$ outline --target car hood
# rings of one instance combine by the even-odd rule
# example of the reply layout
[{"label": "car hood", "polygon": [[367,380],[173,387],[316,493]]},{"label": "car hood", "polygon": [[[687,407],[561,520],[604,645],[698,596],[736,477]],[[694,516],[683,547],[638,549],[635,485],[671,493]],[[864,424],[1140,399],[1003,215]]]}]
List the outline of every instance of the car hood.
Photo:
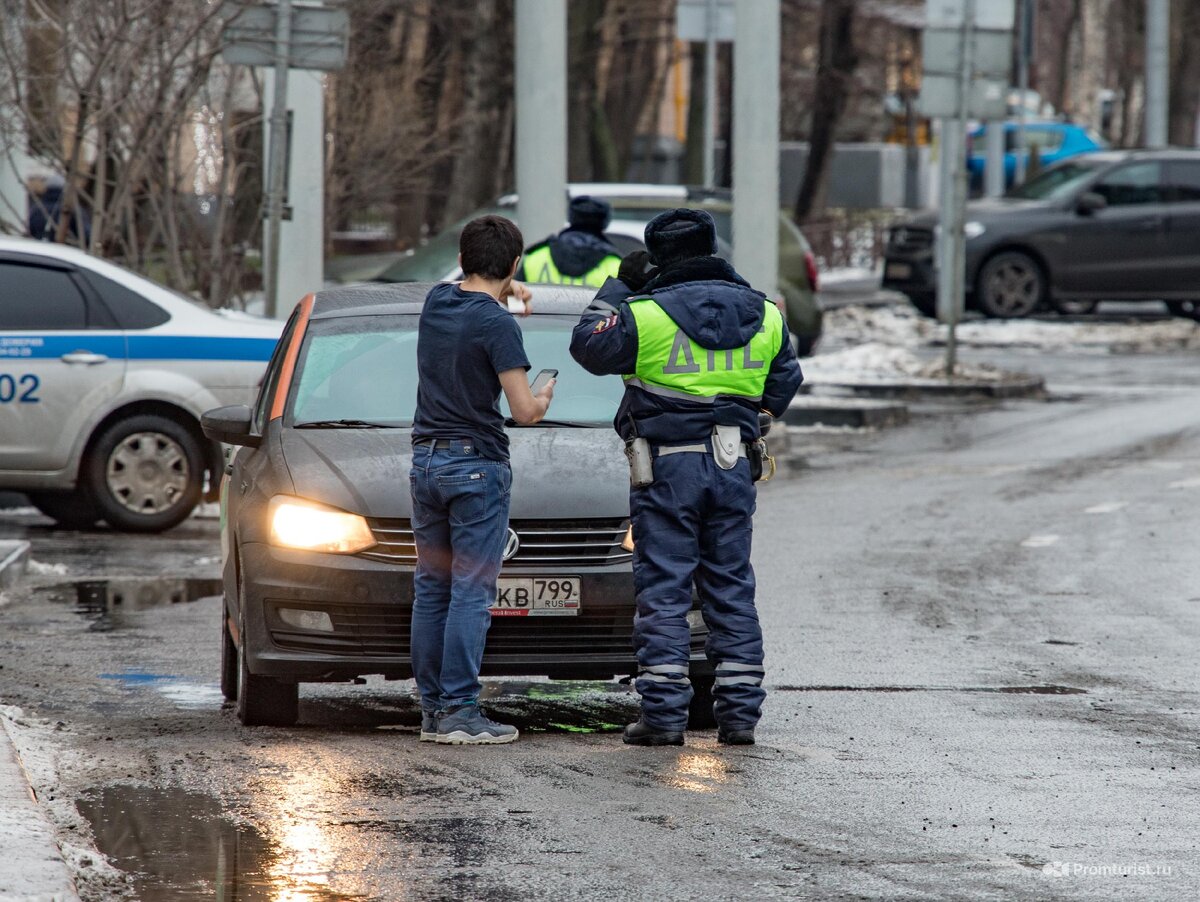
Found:
[{"label": "car hood", "polygon": [[[1027,215],[1031,213],[1056,209],[1056,205],[1050,201],[1003,197],[971,201],[966,206],[964,222],[976,221],[988,223],[1014,216]],[[910,218],[903,224],[931,228],[939,224],[939,216],[937,210],[920,212]]]},{"label": "car hood", "polygon": [[[621,440],[610,428],[535,427],[509,430],[513,481],[511,519],[575,519],[628,517],[629,478]],[[285,429],[282,433],[282,449],[297,495],[370,517],[408,518],[412,515],[408,475],[411,463],[411,437],[409,429],[349,429],[309,430]]]}]

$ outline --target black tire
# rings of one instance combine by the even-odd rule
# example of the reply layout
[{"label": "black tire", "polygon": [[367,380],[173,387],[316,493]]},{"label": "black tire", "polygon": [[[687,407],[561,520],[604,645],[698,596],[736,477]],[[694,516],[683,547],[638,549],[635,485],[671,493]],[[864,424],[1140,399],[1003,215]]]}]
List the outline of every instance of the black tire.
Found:
[{"label": "black tire", "polygon": [[236,699],[236,713],[239,720],[244,726],[267,726],[286,727],[293,726],[298,719],[299,684],[295,682],[285,682],[269,677],[252,674],[249,670],[245,650],[247,641],[245,592],[241,590],[243,583],[239,570],[239,623],[240,643],[236,649],[238,676]]},{"label": "black tire", "polygon": [[1052,304],[1057,312],[1064,315],[1077,316],[1085,316],[1093,314],[1098,307],[1099,301],[1063,300],[1053,300]]},{"label": "black tire", "polygon": [[230,701],[235,701],[238,696],[239,666],[238,651],[230,630],[228,620],[230,614],[222,598],[221,621],[221,648],[220,687],[223,697]]},{"label": "black tire", "polygon": [[927,317],[936,318],[937,314],[936,303],[936,295],[930,294],[909,294],[907,296],[909,301],[918,312]]},{"label": "black tire", "polygon": [[986,316],[993,318],[1018,318],[1025,317],[1036,311],[1045,301],[1047,293],[1047,281],[1040,265],[1030,255],[1017,251],[1004,251],[988,259],[979,272],[975,296],[977,305]]},{"label": "black tire", "polygon": [[700,673],[692,673],[690,677],[693,691],[693,695],[689,708],[689,729],[697,730],[717,728],[717,724],[714,709],[713,685],[715,676],[712,671]]},{"label": "black tire", "polygon": [[1167,306],[1171,314],[1177,317],[1190,318],[1200,321],[1200,301],[1169,301]]},{"label": "black tire", "polygon": [[45,492],[29,493],[27,497],[32,505],[45,515],[56,521],[59,526],[70,529],[85,529],[93,527],[103,518],[95,503],[84,490],[78,489],[73,492]]},{"label": "black tire", "polygon": [[176,526],[190,514],[201,498],[206,465],[202,446],[192,432],[175,420],[156,414],[141,414],[119,421],[105,429],[91,445],[83,467],[83,482],[104,519],[114,528],[131,532],[160,532]]}]

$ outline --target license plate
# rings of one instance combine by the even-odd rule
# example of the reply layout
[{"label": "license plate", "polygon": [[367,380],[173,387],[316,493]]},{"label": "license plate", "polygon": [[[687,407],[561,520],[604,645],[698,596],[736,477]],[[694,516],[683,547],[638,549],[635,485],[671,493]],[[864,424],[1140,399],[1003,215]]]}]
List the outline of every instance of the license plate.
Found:
[{"label": "license plate", "polygon": [[885,278],[891,279],[904,280],[909,279],[912,274],[912,268],[910,264],[906,263],[893,262],[887,264],[885,272]]},{"label": "license plate", "polygon": [[497,581],[497,598],[490,609],[493,616],[572,616],[578,614],[580,607],[580,577],[505,577]]}]

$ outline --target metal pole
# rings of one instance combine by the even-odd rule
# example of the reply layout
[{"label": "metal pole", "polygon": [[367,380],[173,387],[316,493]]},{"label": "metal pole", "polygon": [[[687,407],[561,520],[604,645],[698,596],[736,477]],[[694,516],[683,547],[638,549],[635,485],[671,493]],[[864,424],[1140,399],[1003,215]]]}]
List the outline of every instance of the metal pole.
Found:
[{"label": "metal pole", "polygon": [[986,156],[985,169],[985,195],[989,197],[996,197],[1002,195],[1005,189],[1005,167],[1004,163],[1005,149],[1005,129],[1003,121],[992,121],[985,123],[984,135]]},{"label": "metal pole", "polygon": [[287,85],[290,56],[290,44],[292,9],[292,0],[278,0],[276,7],[275,55],[272,87],[273,101],[270,122],[270,133],[268,185],[268,214],[266,252],[264,261],[264,296],[266,317],[278,317],[278,306],[281,236],[287,154]]},{"label": "metal pole", "polygon": [[736,136],[736,147],[732,148],[734,201],[732,217],[734,262],[741,275],[770,296],[778,292],[779,190],[780,36],[780,0],[757,0],[737,4],[734,49],[734,93],[732,134]]},{"label": "metal pole", "polygon": [[530,244],[561,229],[566,219],[567,127],[567,58],[566,49],[567,13],[565,0],[517,0],[515,22],[516,50],[516,185],[518,196],[517,219],[524,236]]},{"label": "metal pole", "polygon": [[[964,232],[965,209],[967,190],[967,170],[961,150],[954,160],[954,200],[951,231],[949,238],[951,242],[951,285],[946,352],[946,378],[953,378],[956,364],[956,327],[964,308],[965,247]],[[955,128],[958,142],[963,142],[967,127],[970,83],[973,70],[973,36],[975,21],[976,0],[966,0],[962,28],[962,55],[959,75],[958,116]]]},{"label": "metal pole", "polygon": [[1146,16],[1145,109],[1144,129],[1146,146],[1150,148],[1165,148],[1168,143],[1168,75],[1169,55],[1168,40],[1169,18],[1169,0],[1147,0]]},{"label": "metal pole", "polygon": [[1026,150],[1026,106],[1028,86],[1030,46],[1034,8],[1034,0],[1020,0],[1021,6],[1018,24],[1018,68],[1019,100],[1016,131],[1014,184],[1020,184],[1024,181],[1027,169]]},{"label": "metal pole", "polygon": [[[715,187],[715,146],[717,87],[717,20],[719,0],[706,0],[706,37],[704,83],[703,138],[703,171],[704,187],[710,189]],[[731,153],[731,148],[726,147],[726,154]]]}]

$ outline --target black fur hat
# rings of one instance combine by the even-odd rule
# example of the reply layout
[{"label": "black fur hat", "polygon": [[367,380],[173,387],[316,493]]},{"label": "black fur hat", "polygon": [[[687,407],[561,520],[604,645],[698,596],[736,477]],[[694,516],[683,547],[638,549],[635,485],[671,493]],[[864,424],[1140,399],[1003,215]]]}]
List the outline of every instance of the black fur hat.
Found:
[{"label": "black fur hat", "polygon": [[568,215],[568,220],[571,227],[596,234],[602,234],[611,221],[611,205],[606,201],[588,196],[578,196],[570,200]]},{"label": "black fur hat", "polygon": [[645,244],[655,264],[661,268],[692,258],[716,254],[718,249],[715,221],[708,211],[680,208],[661,213],[648,223],[645,230]]}]

